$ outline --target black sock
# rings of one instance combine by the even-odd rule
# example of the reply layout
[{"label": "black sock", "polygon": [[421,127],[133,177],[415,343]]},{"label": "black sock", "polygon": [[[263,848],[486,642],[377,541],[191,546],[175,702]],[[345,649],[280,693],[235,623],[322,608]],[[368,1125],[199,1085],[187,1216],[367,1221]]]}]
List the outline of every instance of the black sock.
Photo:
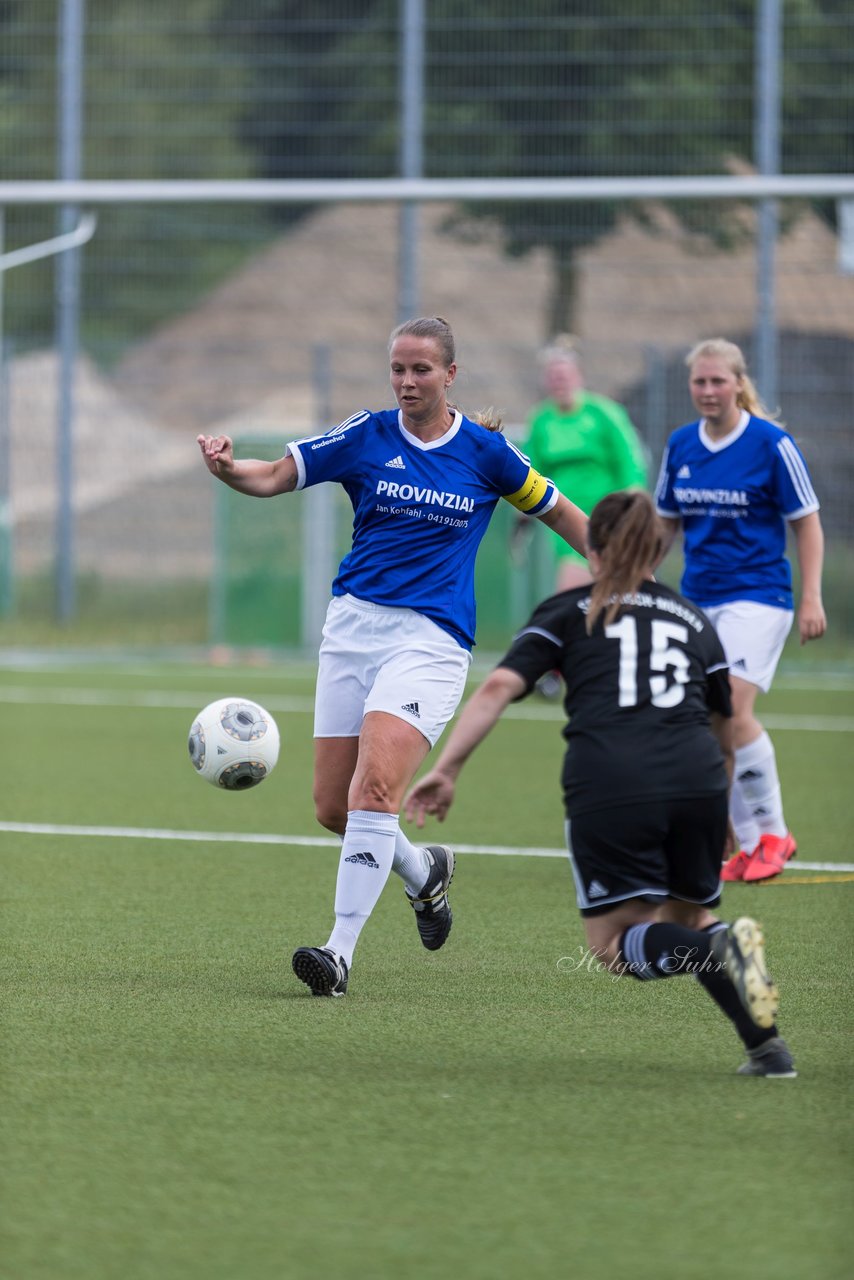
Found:
[{"label": "black sock", "polygon": [[689,929],[681,925],[668,922],[649,922],[628,927],[620,939],[620,950],[627,967],[625,972],[641,980],[671,977],[686,973],[695,973],[711,959],[711,938],[706,932]]},{"label": "black sock", "polygon": [[675,976],[691,972],[734,1026],[746,1048],[752,1050],[779,1033],[775,1025],[770,1028],[759,1028],[746,1012],[732,983],[713,958],[712,949],[713,934],[727,927],[721,921],[698,932],[674,923],[656,922],[630,926],[620,938],[620,949],[627,966],[626,973],[641,980]]},{"label": "black sock", "polygon": [[[745,1010],[735,988],[724,972],[713,963],[695,972],[697,979],[707,993],[715,1002],[727,1018],[733,1023],[738,1034],[747,1049],[753,1049],[779,1034],[775,1024],[771,1029],[758,1027]],[[710,936],[727,925],[719,923],[702,931]]]}]

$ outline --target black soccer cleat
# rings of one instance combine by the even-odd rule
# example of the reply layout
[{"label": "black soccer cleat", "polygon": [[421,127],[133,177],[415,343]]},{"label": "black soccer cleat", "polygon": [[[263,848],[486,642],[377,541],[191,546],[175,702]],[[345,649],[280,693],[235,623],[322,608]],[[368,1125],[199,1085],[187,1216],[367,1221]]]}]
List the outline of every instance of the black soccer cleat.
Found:
[{"label": "black soccer cleat", "polygon": [[748,1076],[759,1076],[769,1078],[795,1078],[798,1074],[790,1051],[784,1040],[779,1037],[773,1037],[753,1049],[748,1050],[748,1060],[737,1068],[737,1073]]},{"label": "black soccer cleat", "polygon": [[303,947],[296,950],[292,958],[292,968],[297,977],[308,986],[313,996],[340,997],[346,994],[349,974],[346,962],[326,948]]},{"label": "black soccer cleat", "polygon": [[407,890],[407,896],[416,914],[416,922],[422,943],[426,949],[433,951],[440,949],[446,941],[452,925],[452,913],[448,897],[448,889],[453,875],[455,862],[454,853],[450,847],[441,845],[432,845],[424,847],[432,868],[419,894],[413,897]]}]

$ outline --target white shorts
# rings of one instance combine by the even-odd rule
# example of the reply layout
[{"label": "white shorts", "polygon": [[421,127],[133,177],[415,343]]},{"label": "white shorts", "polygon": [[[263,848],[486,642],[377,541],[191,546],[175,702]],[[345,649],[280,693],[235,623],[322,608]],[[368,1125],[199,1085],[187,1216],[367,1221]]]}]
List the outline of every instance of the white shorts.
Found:
[{"label": "white shorts", "polygon": [[314,737],[356,737],[360,732],[365,713],[380,710],[410,723],[434,746],[462,699],[472,655],[436,624],[414,610],[377,605],[348,595],[333,598],[328,608],[320,651],[315,703]]},{"label": "white shorts", "polygon": [[727,658],[731,675],[755,685],[765,693],[769,690],[787,637],[792,626],[794,615],[793,611],[749,601],[732,601],[721,605],[704,607],[704,611],[717,631]]}]

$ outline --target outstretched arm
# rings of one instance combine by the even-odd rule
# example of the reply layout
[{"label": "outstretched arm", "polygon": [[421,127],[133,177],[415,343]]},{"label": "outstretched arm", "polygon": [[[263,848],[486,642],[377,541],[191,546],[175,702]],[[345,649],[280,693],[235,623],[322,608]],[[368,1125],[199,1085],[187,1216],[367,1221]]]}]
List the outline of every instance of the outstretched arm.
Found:
[{"label": "outstretched arm", "polygon": [[415,820],[418,827],[423,827],[426,814],[434,816],[443,821],[454,799],[456,779],[469,756],[491,730],[509,703],[524,693],[527,687],[521,676],[508,668],[497,667],[467,702],[432,770],[411,788],[404,802],[404,811],[408,820]]},{"label": "outstretched arm", "polygon": [[537,518],[557,533],[575,550],[585,557],[587,556],[586,534],[588,522],[588,518],[583,511],[562,494],[559,494],[557,502],[550,510]]},{"label": "outstretched arm", "polygon": [[824,550],[824,536],[818,512],[813,512],[790,523],[795,539],[801,579],[801,591],[797,617],[801,644],[824,635],[827,623],[822,601],[822,574]]},{"label": "outstretched arm", "polygon": [[198,435],[197,439],[205,464],[211,473],[235,490],[252,496],[267,497],[293,491],[297,483],[297,470],[293,457],[288,454],[274,461],[255,459],[234,459],[232,438],[224,435],[212,436]]}]

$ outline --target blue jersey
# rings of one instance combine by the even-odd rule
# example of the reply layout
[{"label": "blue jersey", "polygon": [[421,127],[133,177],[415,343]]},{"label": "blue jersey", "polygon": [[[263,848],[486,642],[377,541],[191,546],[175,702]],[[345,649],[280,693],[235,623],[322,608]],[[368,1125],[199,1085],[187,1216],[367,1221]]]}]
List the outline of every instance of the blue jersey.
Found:
[{"label": "blue jersey", "polygon": [[476,554],[498,500],[502,496],[523,513],[536,516],[549,511],[559,496],[553,484],[532,469],[527,458],[500,433],[488,430],[456,412],[453,426],[438,440],[423,442],[404,427],[398,410],[360,412],[323,435],[304,438],[287,446],[296,463],[299,489],[326,481],[339,482],[348,494],[354,510],[352,548],[344,558],[332,586],[333,595],[348,594],[381,605],[412,608],[432,620],[468,649],[474,644],[475,620],[474,567]]},{"label": "blue jersey", "polygon": [[787,609],[793,609],[791,569],[786,556],[786,524],[820,509],[805,461],[792,436],[775,424],[744,412],[736,429],[720,441],[707,434],[702,420],[681,427],[672,434],[664,454],[655,495],[659,513],[666,517],[682,517],[684,538],[684,572],[681,584],[682,593],[703,608],[736,600],[747,600]]}]

